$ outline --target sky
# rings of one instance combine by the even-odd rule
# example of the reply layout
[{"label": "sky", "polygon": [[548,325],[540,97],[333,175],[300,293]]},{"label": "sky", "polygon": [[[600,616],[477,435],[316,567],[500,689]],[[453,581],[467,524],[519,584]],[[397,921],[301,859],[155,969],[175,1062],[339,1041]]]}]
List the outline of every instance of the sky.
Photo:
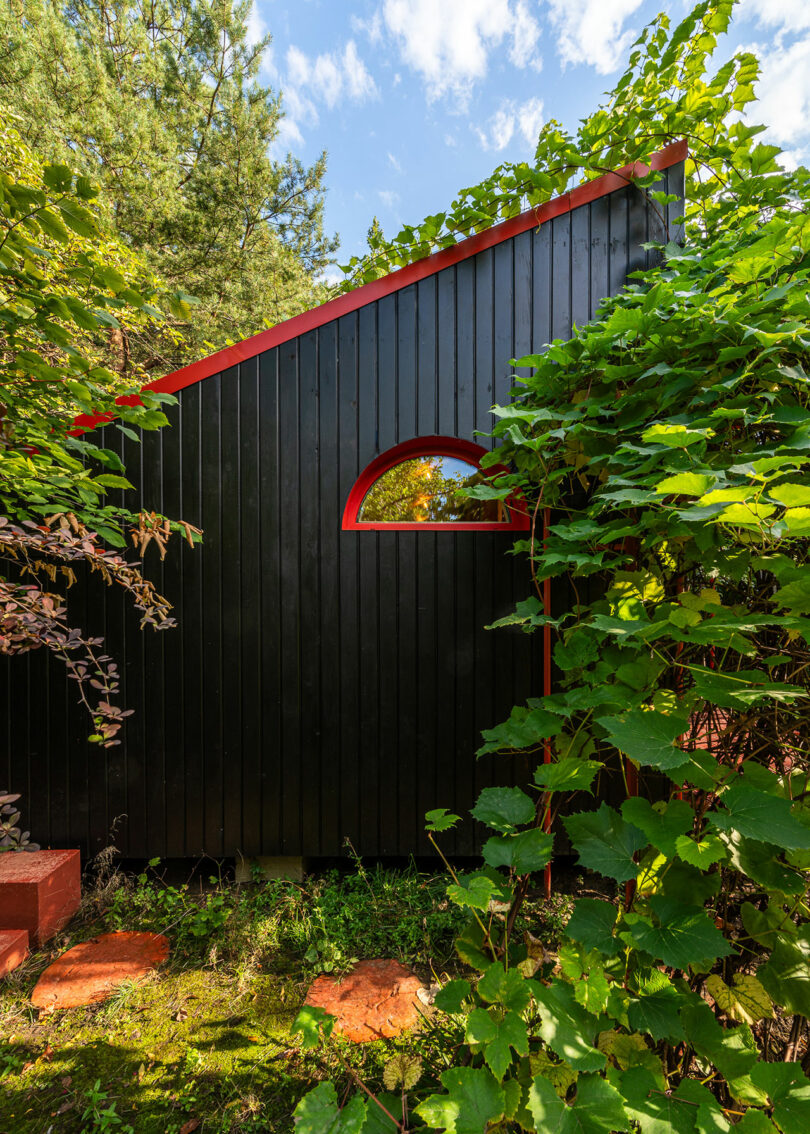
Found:
[{"label": "sky", "polygon": [[[365,251],[365,237],[375,215],[388,235],[448,207],[458,189],[478,182],[503,161],[532,161],[539,126],[554,118],[569,130],[594,109],[622,71],[632,42],[645,24],[663,9],[675,24],[692,5],[677,0],[254,0],[249,24],[251,37],[273,36],[262,65],[262,80],[282,93],[286,114],[274,149],[310,162],[327,150],[325,222],[328,231],[340,235],[339,264]],[[810,0],[740,0],[730,32],[718,45],[718,65],[738,47],[756,51],[763,63],[756,119],[768,126],[767,139],[784,147],[790,165],[810,160]],[[330,268],[328,278],[342,278],[338,268]]]}]

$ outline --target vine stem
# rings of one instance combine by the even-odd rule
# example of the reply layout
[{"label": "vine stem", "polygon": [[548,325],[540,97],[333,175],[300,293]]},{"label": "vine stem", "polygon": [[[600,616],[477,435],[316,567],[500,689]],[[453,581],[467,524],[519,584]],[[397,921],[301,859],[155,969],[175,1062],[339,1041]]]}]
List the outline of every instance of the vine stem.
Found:
[{"label": "vine stem", "polygon": [[[429,840],[435,848],[442,860],[456,885],[460,885],[458,877],[456,873],[434,838],[433,833],[429,831],[428,836]],[[474,907],[470,907],[476,921],[484,934],[485,940],[493,956],[493,960],[497,960],[497,954],[489,932]]]},{"label": "vine stem", "polygon": [[337,1049],[333,1049],[339,1060],[350,1077],[383,1112],[394,1124],[397,1130],[404,1134],[408,1134],[406,1126],[397,1120],[379,1099],[364,1083],[348,1063],[343,1055]]}]

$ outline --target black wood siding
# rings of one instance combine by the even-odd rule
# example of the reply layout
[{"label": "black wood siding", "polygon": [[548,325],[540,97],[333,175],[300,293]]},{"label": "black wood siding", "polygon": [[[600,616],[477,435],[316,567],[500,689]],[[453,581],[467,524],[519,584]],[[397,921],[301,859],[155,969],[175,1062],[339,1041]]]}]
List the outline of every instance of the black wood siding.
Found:
[{"label": "black wood siding", "polygon": [[[586,205],[180,392],[169,427],[134,444],[110,425],[99,442],[120,452],[144,504],[204,528],[205,543],[193,551],[176,538],[163,565],[149,558],[147,571],[175,605],[179,628],[164,633],[142,632],[123,597],[91,580],[70,595],[74,621],[104,636],[123,673],[122,703],[134,709],[121,746],[103,752],[86,743],[89,726],[59,665],[41,652],[8,663],[0,781],[25,794],[26,822],[42,844],[101,849],[117,819],[116,844],[127,855],[339,854],[345,837],[363,854],[427,853],[422,814],[436,805],[466,813],[483,785],[527,777],[528,761],[473,757],[481,730],[506,717],[512,705],[542,691],[541,637],[483,629],[529,592],[525,560],[509,556],[510,535],[484,532],[342,532],[341,513],[356,476],[380,451],[420,434],[468,437],[491,426],[490,406],[509,399],[511,359],[537,350],[591,316],[600,301],[648,261],[641,242],[662,237],[658,214],[630,187]],[[662,187],[680,194],[684,169],[677,165],[662,175]],[[463,854],[476,849],[469,822],[449,848]]]}]

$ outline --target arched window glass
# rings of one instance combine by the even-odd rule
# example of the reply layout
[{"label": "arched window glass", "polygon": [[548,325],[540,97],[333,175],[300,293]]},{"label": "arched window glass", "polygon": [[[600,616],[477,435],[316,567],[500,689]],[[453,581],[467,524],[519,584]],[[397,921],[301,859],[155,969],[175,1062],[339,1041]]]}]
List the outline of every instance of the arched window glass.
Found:
[{"label": "arched window glass", "polygon": [[509,522],[508,510],[501,500],[480,500],[468,498],[460,489],[484,482],[484,476],[476,466],[457,457],[434,454],[428,454],[398,462],[387,470],[374,482],[361,503],[357,518],[361,522],[418,523]]},{"label": "arched window glass", "polygon": [[526,530],[528,519],[519,502],[495,498],[483,499],[469,498],[462,489],[483,484],[498,470],[480,470],[480,460],[486,451],[483,447],[463,439],[448,437],[423,437],[402,443],[375,458],[360,475],[349,495],[343,517],[343,530],[440,530]]}]

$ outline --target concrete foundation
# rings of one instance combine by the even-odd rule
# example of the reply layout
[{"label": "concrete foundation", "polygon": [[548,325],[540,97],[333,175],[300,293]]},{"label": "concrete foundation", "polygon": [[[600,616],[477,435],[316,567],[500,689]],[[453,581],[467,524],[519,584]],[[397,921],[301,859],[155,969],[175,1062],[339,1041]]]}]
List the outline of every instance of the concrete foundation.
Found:
[{"label": "concrete foundation", "polygon": [[296,882],[303,882],[306,872],[305,859],[300,856],[259,856],[247,858],[240,855],[236,857],[235,870],[235,879],[237,883],[247,883],[258,880],[286,880]]}]

